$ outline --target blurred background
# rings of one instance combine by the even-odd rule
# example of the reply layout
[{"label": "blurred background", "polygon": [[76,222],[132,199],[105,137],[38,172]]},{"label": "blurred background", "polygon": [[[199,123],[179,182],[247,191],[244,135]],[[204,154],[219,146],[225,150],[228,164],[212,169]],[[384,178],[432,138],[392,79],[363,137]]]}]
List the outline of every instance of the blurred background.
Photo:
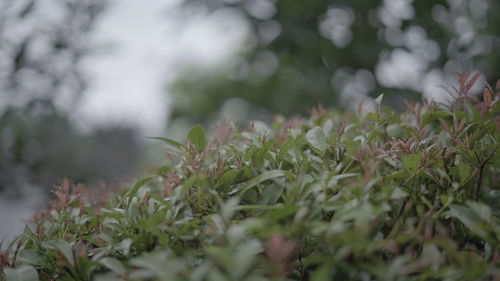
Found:
[{"label": "blurred background", "polygon": [[165,136],[182,140],[187,129],[198,122],[208,126],[221,118],[244,124],[250,120],[269,122],[273,114],[304,115],[309,108],[318,104],[345,110],[354,108],[362,101],[384,93],[386,103],[400,110],[403,99],[421,100],[422,96],[445,102],[448,97],[442,86],[455,83],[452,72],[480,71],[483,75],[477,87],[500,76],[500,0],[455,0],[433,1],[391,0],[322,1],[278,0],[0,0],[0,240],[10,241],[36,209],[45,206],[51,188],[64,178],[93,187],[101,185],[114,186],[128,182],[162,160],[164,153],[162,145],[147,140],[146,136]]}]

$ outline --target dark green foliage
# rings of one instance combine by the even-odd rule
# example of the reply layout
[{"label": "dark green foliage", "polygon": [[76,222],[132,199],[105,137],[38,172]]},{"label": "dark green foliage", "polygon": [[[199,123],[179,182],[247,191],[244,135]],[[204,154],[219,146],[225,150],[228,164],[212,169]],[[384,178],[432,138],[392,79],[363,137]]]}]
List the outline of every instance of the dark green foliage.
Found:
[{"label": "dark green foliage", "polygon": [[240,132],[227,122],[215,127],[213,140],[208,143],[203,128],[192,128],[187,142],[168,152],[168,161],[156,174],[139,181],[133,188],[96,200],[92,193],[66,183],[54,191],[57,198],[49,211],[38,214],[32,228],[27,227],[22,235],[0,258],[5,280],[286,280],[498,280],[500,276],[500,155],[499,84],[496,90],[487,88],[480,100],[463,93],[450,105],[408,103],[408,111],[396,115],[391,108],[381,108],[379,98],[374,110],[342,114],[317,108],[309,119],[285,119],[277,116],[271,127],[258,123]]},{"label": "dark green foliage", "polygon": [[19,197],[26,196],[27,187],[35,187],[47,193],[52,186],[66,176],[76,181],[95,184],[100,180],[105,180],[109,183],[118,183],[125,177],[135,173],[140,164],[141,144],[132,129],[124,127],[116,127],[102,128],[91,133],[85,135],[77,131],[67,115],[55,109],[51,102],[32,101],[26,108],[18,109],[11,108],[0,114],[0,193],[4,196]]},{"label": "dark green foliage", "polygon": [[[195,10],[202,6],[214,11],[225,9],[243,18],[250,30],[248,41],[235,59],[225,68],[201,72],[196,65],[179,80],[171,90],[175,95],[171,120],[179,119],[205,123],[220,118],[219,113],[225,102],[232,98],[240,98],[248,103],[248,113],[240,112],[244,121],[256,115],[257,110],[288,115],[305,113],[307,109],[319,103],[329,106],[344,106],[360,95],[374,95],[381,92],[386,93],[386,101],[395,106],[402,104],[402,99],[419,99],[425,75],[438,69],[446,74],[451,71],[466,71],[474,69],[482,71],[489,80],[500,71],[499,43],[500,19],[497,12],[500,8],[500,2],[495,0],[477,1],[473,0],[405,1],[359,0],[354,1],[340,0],[335,1],[269,0],[186,0],[187,5]],[[389,61],[395,53],[418,53],[419,62],[427,61],[420,73],[406,78],[391,77],[396,80],[418,79],[417,86],[410,81],[399,81],[398,86],[383,81],[377,72],[382,62]],[[406,62],[402,71],[418,68],[416,61]],[[423,38],[416,34],[424,33]]]}]

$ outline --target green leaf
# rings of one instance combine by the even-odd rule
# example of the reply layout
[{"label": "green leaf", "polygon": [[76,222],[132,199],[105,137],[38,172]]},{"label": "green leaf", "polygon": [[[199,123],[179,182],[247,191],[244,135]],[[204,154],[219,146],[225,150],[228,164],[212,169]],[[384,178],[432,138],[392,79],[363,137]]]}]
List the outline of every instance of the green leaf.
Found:
[{"label": "green leaf", "polygon": [[462,184],[466,182],[469,178],[471,174],[472,169],[470,165],[464,164],[466,163],[461,162],[458,166],[460,181]]},{"label": "green leaf", "polygon": [[408,170],[409,172],[413,174],[415,172],[416,172],[419,167],[420,162],[423,157],[423,153],[421,152],[411,155],[403,157],[403,162],[404,168]]},{"label": "green leaf", "polygon": [[23,236],[26,238],[31,239],[34,235],[31,229],[28,225],[26,225],[23,232]]},{"label": "green leaf", "polygon": [[472,201],[468,201],[467,204],[470,209],[482,220],[490,224],[493,224],[492,213],[490,208],[488,205],[478,202]]},{"label": "green leaf", "polygon": [[208,281],[230,281],[220,270],[215,267],[213,267],[209,272],[207,278],[208,276]]},{"label": "green leaf", "polygon": [[130,264],[137,267],[146,269],[151,271],[158,276],[159,280],[166,281],[182,280],[177,276],[177,272],[182,270],[182,265],[180,260],[167,260],[168,254],[164,252],[159,252],[157,253],[146,253],[138,257],[131,260]]},{"label": "green leaf", "polygon": [[283,160],[287,155],[287,154],[295,145],[296,147],[298,143],[297,139],[288,139],[284,144],[280,146],[279,151],[278,158],[279,160]]},{"label": "green leaf", "polygon": [[271,185],[265,187],[262,193],[261,198],[259,204],[266,205],[274,205],[279,199],[281,195],[285,188],[284,185],[271,184]]},{"label": "green leaf", "polygon": [[184,148],[185,150],[186,146],[176,141],[169,138],[163,137],[148,137],[146,138],[158,140],[165,142],[168,145],[172,147],[177,149]]},{"label": "green leaf", "polygon": [[454,217],[460,220],[471,232],[476,234],[482,238],[487,240],[487,231],[481,223],[480,218],[469,208],[465,206],[455,204],[449,205],[449,210],[447,213],[448,216]]},{"label": "green leaf", "polygon": [[18,255],[18,259],[26,263],[33,265],[38,265],[42,263],[44,259],[40,254],[38,250],[32,249],[22,249],[24,250],[20,250]]},{"label": "green leaf", "polygon": [[106,272],[108,273],[101,274],[97,274],[93,276],[92,280],[95,281],[114,281],[118,280],[116,275],[110,272]]},{"label": "green leaf", "polygon": [[397,124],[392,124],[387,126],[386,131],[389,137],[396,138],[400,138],[403,134],[404,131],[401,125]]},{"label": "green leaf", "polygon": [[204,127],[201,125],[196,125],[189,130],[188,134],[187,139],[198,148],[199,151],[203,151],[205,148],[207,144]]},{"label": "green leaf", "polygon": [[[246,191],[255,186],[267,180],[284,176],[284,171],[280,170],[270,170],[272,171],[267,171],[252,179],[245,183],[241,189],[235,191],[243,194]],[[236,192],[234,191],[232,193]]]},{"label": "green leaf", "polygon": [[145,177],[147,178],[143,178],[136,183],[127,193],[126,196],[131,197],[135,196],[140,187],[141,187],[152,180],[155,177]]},{"label": "green leaf", "polygon": [[309,144],[318,151],[321,153],[319,154],[324,154],[327,148],[327,140],[322,128],[319,127],[315,127],[307,132],[306,135],[306,139]]},{"label": "green leaf", "polygon": [[75,265],[75,260],[72,247],[67,241],[63,240],[50,240],[42,243],[42,247],[43,247],[50,250],[56,250],[60,252],[64,257],[69,264],[74,267]]},{"label": "green leaf", "polygon": [[240,174],[240,170],[234,169],[226,171],[219,179],[219,182],[218,187],[224,187],[233,184],[239,174]]},{"label": "green leaf", "polygon": [[130,252],[130,249],[133,243],[133,240],[129,238],[126,238],[121,241],[121,242],[116,245],[116,250],[119,250],[124,256],[128,256]]},{"label": "green leaf", "polygon": [[99,260],[99,263],[106,267],[118,275],[122,276],[126,274],[126,269],[124,265],[118,260],[114,258],[110,257],[104,257]]},{"label": "green leaf", "polygon": [[234,210],[253,210],[262,211],[273,210],[283,208],[283,205],[279,204],[274,204],[276,205],[239,205],[235,207],[234,206]]},{"label": "green leaf", "polygon": [[232,217],[234,214],[239,203],[239,198],[237,197],[233,197],[228,200],[221,206],[220,215],[225,221],[229,221]]},{"label": "green leaf", "polygon": [[338,184],[339,181],[346,178],[358,176],[360,174],[358,173],[344,173],[346,174],[341,174],[333,176],[328,183],[329,187],[330,186]]},{"label": "green leaf", "polygon": [[375,102],[379,107],[382,103],[382,101],[384,97],[384,94],[381,94],[375,99]]},{"label": "green leaf", "polygon": [[239,279],[243,277],[243,275],[247,273],[255,259],[258,254],[262,252],[262,246],[258,240],[254,239],[243,242],[238,246],[232,258],[233,263],[234,263],[231,269],[231,275]]},{"label": "green leaf", "polygon": [[39,279],[38,273],[34,267],[27,265],[25,265],[15,269],[9,268],[4,268],[4,272],[6,280],[7,281],[38,281]]},{"label": "green leaf", "polygon": [[401,187],[395,187],[392,192],[391,196],[389,197],[392,199],[399,199],[404,198],[408,196],[408,193],[400,188]]},{"label": "green leaf", "polygon": [[271,130],[268,125],[264,122],[260,121],[254,121],[252,122],[252,126],[254,129],[256,134],[260,136],[267,136],[271,134]]}]

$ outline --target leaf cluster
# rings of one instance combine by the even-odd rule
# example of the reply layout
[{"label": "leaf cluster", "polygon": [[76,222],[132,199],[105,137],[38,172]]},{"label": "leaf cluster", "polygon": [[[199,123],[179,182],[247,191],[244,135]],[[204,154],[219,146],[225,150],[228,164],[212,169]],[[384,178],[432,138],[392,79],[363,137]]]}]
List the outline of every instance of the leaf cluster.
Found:
[{"label": "leaf cluster", "polygon": [[19,239],[0,255],[4,280],[297,280],[496,280],[500,278],[500,154],[499,88],[486,88],[482,99],[470,100],[464,93],[448,106],[426,101],[422,104],[407,104],[408,110],[400,115],[381,105],[382,97],[378,98],[372,111],[362,107],[358,113],[340,113],[316,108],[309,119],[276,117],[271,127],[256,121],[250,128],[239,130],[229,123],[222,123],[213,130],[214,135],[208,138],[202,126],[192,128],[184,144],[163,138],[168,147],[166,165],[131,187],[97,200],[90,191],[72,187],[67,183],[55,191],[56,198],[50,210],[37,214],[33,227],[27,227]]}]

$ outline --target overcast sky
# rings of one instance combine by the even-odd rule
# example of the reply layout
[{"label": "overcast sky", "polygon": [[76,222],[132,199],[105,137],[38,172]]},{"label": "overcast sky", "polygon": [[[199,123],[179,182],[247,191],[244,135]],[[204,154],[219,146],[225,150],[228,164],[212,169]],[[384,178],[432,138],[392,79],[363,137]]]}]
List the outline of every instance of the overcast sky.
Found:
[{"label": "overcast sky", "polygon": [[178,73],[177,69],[182,65],[195,64],[200,68],[213,66],[233,54],[244,39],[243,25],[229,18],[221,20],[220,16],[209,15],[201,10],[186,17],[179,17],[177,11],[181,0],[150,0],[146,3],[135,0],[114,0],[96,27],[93,40],[98,44],[108,46],[106,51],[95,54],[86,60],[85,68],[90,78],[88,91],[84,96],[77,116],[85,126],[92,125],[124,123],[135,125],[141,129],[143,134],[160,134],[164,131],[169,110],[168,94],[166,90],[168,83],[172,81]]}]

